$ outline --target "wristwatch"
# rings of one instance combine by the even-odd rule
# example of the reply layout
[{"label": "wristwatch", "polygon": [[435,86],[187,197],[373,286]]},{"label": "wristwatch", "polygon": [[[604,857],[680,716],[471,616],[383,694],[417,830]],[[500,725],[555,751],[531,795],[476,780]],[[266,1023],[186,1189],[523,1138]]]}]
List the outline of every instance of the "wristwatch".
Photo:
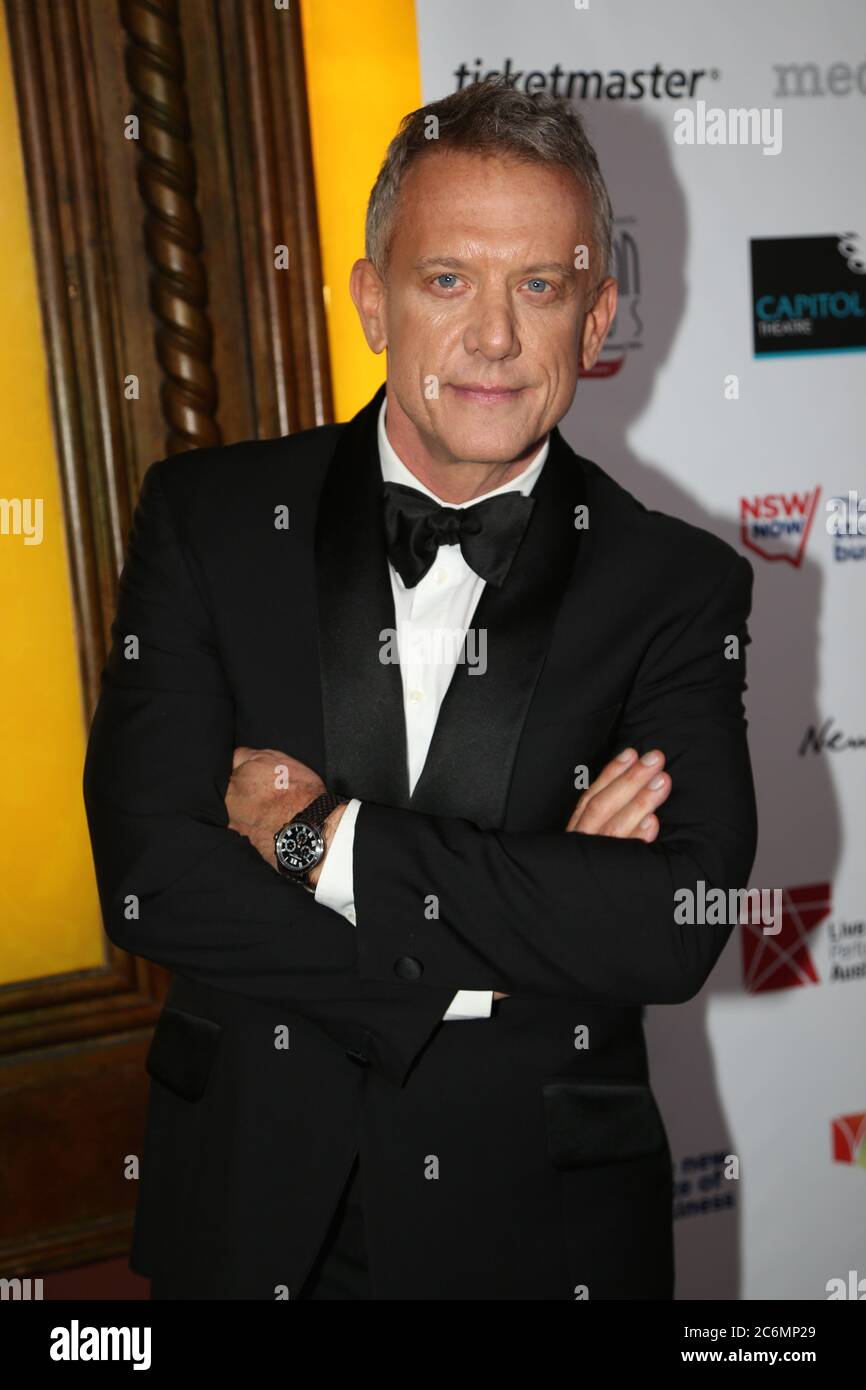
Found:
[{"label": "wristwatch", "polygon": [[346,802],[347,798],[327,792],[318,797],[275,833],[274,839],[276,867],[285,876],[299,883],[310,892],[315,892],[315,887],[307,882],[310,871],[317,866],[325,854],[324,824],[328,816],[338,806]]}]

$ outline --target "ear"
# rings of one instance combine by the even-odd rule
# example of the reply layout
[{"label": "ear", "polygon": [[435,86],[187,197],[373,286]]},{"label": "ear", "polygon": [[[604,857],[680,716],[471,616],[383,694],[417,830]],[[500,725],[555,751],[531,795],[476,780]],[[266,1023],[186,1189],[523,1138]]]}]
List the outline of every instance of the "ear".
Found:
[{"label": "ear", "polygon": [[356,261],[352,268],[349,285],[351,297],[358,313],[366,340],[372,351],[379,355],[387,346],[385,303],[385,286],[375,266],[366,257]]},{"label": "ear", "polygon": [[585,316],[581,333],[580,360],[580,370],[585,373],[593,367],[600,353],[613,322],[616,312],[618,293],[616,280],[612,277],[607,277],[600,286],[591,305]]}]

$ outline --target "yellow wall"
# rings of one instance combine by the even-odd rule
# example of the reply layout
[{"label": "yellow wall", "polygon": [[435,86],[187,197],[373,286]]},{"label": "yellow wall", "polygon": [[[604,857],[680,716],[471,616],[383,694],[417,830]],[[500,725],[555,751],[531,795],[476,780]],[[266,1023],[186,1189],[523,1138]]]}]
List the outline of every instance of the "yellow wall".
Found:
[{"label": "yellow wall", "polygon": [[81,790],[85,737],[59,478],[51,425],[46,366],[4,9],[0,9],[0,299],[3,309],[3,332],[0,336],[0,420],[3,432],[0,498],[43,498],[43,543],[25,546],[22,535],[0,534],[0,734],[2,738],[2,774],[0,778],[0,984],[96,966],[103,962],[103,941]]},{"label": "yellow wall", "polygon": [[348,419],[369,399],[385,378],[385,354],[375,356],[366,344],[347,287],[353,261],[364,255],[364,217],[368,198],[387,147],[404,115],[422,103],[414,2],[408,0],[301,0],[305,55],[332,368],[337,419]]},{"label": "yellow wall", "polygon": [[[25,545],[22,536],[0,535],[0,725],[3,736],[3,773],[0,788],[0,984],[101,965],[103,942],[81,791],[85,740],[59,477],[52,431],[45,356],[5,17],[0,6],[0,297],[5,328],[0,340],[0,418],[4,432],[0,497],[43,498],[44,537],[40,545]],[[414,0],[306,0],[302,9],[329,337],[337,419],[350,418],[370,397],[385,377],[385,358],[369,351],[348,293],[350,266],[363,253],[365,205],[387,146],[404,114],[421,103]]]}]

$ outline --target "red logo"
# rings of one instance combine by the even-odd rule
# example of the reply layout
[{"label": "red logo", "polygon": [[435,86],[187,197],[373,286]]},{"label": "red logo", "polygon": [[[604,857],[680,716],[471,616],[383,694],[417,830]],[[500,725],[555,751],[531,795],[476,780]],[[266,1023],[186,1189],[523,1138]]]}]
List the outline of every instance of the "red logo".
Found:
[{"label": "red logo", "polygon": [[594,366],[580,375],[590,379],[608,379],[617,375],[623,367],[628,353],[642,348],[644,327],[641,317],[641,263],[634,215],[616,217],[612,251],[614,259],[612,270],[617,279],[618,296],[616,313],[608,337]]},{"label": "red logo", "polygon": [[741,923],[744,984],[749,992],[759,992],[796,987],[820,982],[807,945],[807,936],[831,911],[831,885],[826,882],[782,890],[782,929],[775,935],[765,935],[760,923]]},{"label": "red logo", "polygon": [[866,1168],[866,1112],[836,1117],[832,1122],[833,1161],[862,1165]]},{"label": "red logo", "polygon": [[820,494],[820,486],[809,492],[786,494],[766,494],[740,500],[741,524],[741,537],[743,544],[765,559],[772,561],[784,560],[795,567],[800,566]]},{"label": "red logo", "polygon": [[606,379],[619,373],[625,361],[625,354],[623,353],[615,358],[607,358],[600,355],[593,367],[580,374],[588,379]]}]

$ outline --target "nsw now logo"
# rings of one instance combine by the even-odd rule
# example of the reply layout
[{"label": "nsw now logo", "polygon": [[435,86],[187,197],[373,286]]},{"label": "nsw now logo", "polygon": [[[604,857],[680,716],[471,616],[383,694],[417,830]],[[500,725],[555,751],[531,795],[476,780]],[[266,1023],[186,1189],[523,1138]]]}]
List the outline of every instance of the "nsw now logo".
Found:
[{"label": "nsw now logo", "polygon": [[820,486],[809,491],[758,495],[740,498],[741,539],[744,545],[767,561],[784,561],[795,567],[800,567],[820,495]]}]

